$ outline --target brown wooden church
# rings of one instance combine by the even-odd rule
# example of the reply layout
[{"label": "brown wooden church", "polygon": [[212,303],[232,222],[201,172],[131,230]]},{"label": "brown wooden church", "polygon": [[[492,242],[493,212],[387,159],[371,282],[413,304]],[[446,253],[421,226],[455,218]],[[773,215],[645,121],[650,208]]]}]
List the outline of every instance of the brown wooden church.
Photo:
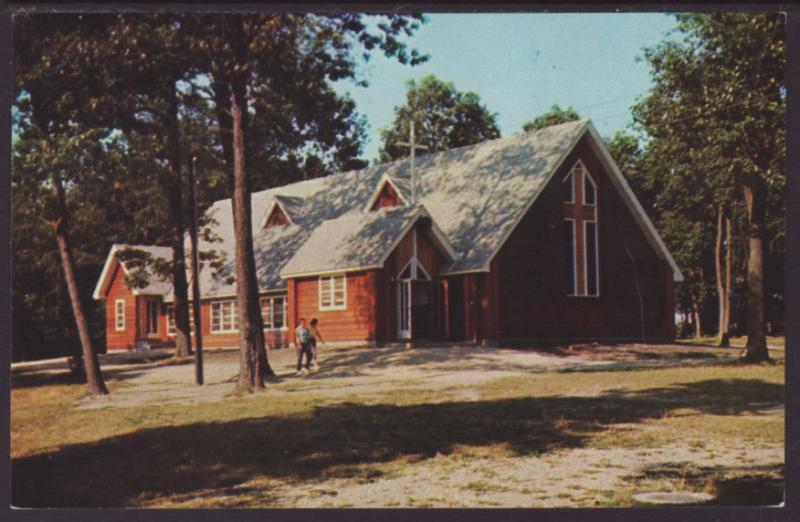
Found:
[{"label": "brown wooden church", "polygon": [[[682,279],[681,273],[590,121],[577,121],[418,158],[413,191],[408,159],[293,184],[252,194],[253,236],[266,338],[272,346],[293,343],[293,327],[301,317],[318,319],[326,340],[357,344],[415,340],[475,342],[529,342],[558,339],[664,339],[673,337],[673,281]],[[174,331],[171,284],[153,279],[145,289],[129,290],[124,283],[125,264],[118,261],[117,252],[128,245],[113,245],[93,297],[105,301],[108,349],[125,349],[169,343]],[[205,266],[201,273],[202,329],[206,346],[237,346],[238,324],[233,263],[233,232],[230,198],[211,206],[218,242],[200,244],[200,250],[227,251],[227,264],[217,271]],[[168,247],[138,247],[162,257],[172,258]]]}]

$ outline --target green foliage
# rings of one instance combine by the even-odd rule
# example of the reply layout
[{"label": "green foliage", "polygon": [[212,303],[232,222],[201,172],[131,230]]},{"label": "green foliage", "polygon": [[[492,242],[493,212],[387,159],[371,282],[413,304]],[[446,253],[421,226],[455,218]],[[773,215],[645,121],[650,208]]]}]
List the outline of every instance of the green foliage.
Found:
[{"label": "green foliage", "polygon": [[[252,95],[250,126],[251,191],[365,165],[359,157],[365,127],[351,99],[333,92],[331,81],[355,77],[359,58],[377,49],[405,64],[418,64],[427,58],[403,42],[424,20],[422,16],[337,14],[325,15],[262,14],[255,15],[151,14],[36,14],[17,14],[14,19],[14,122],[19,138],[14,141],[13,218],[13,256],[14,358],[64,355],[77,341],[51,225],[53,178],[64,181],[79,288],[97,347],[104,343],[104,317],[102,306],[90,298],[111,243],[168,244],[171,230],[167,195],[163,181],[168,179],[171,157],[167,135],[171,98],[177,97],[182,172],[195,156],[202,239],[212,241],[209,218],[201,213],[214,201],[230,196],[221,136],[218,125],[213,80],[214,72],[232,66],[231,49],[217,44],[229,37],[231,19],[245,20],[248,33],[237,41],[248,46],[248,87]],[[218,271],[226,261],[220,251],[199,252],[202,261]],[[130,282],[133,286],[143,286],[145,273],[167,271],[141,259],[142,269]]]},{"label": "green foliage", "polygon": [[395,107],[395,118],[391,127],[381,130],[383,145],[379,153],[379,161],[384,162],[408,156],[408,149],[397,145],[398,142],[408,141],[411,121],[415,123],[416,142],[428,147],[430,152],[440,151],[473,144],[500,137],[500,132],[496,122],[496,114],[489,112],[485,106],[481,104],[479,96],[473,92],[459,92],[452,83],[441,81],[432,74],[421,79],[418,85],[413,79],[407,82],[408,91],[405,105]]},{"label": "green foliage", "polygon": [[[721,204],[732,212],[734,220],[735,300],[740,300],[743,292],[747,239],[747,220],[741,200],[742,186],[747,185],[766,195],[768,251],[765,271],[767,294],[782,302],[783,224],[784,209],[782,195],[785,184],[785,98],[784,72],[785,19],[779,14],[715,13],[676,15],[682,40],[665,42],[644,52],[651,66],[654,83],[651,93],[634,107],[634,118],[648,147],[631,179],[632,184],[650,199],[656,223],[687,278],[678,290],[678,297],[684,300],[693,293],[706,302],[705,310],[716,310],[714,300],[706,299],[715,293],[713,255],[717,211]],[[776,325],[781,325],[782,307],[773,305],[770,320]]]},{"label": "green foliage", "polygon": [[577,120],[581,119],[579,115],[571,106],[563,110],[558,104],[554,104],[549,111],[534,118],[534,119],[523,124],[523,130],[527,132],[533,130],[539,129],[550,126]]}]

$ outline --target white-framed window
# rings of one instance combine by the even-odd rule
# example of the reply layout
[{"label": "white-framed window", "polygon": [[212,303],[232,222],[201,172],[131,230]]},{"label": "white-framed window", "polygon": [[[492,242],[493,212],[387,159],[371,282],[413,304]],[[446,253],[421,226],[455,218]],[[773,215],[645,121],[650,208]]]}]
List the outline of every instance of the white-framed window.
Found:
[{"label": "white-framed window", "polygon": [[274,330],[287,329],[286,320],[286,297],[282,295],[281,296],[261,297],[261,314],[265,330]]},{"label": "white-framed window", "polygon": [[599,296],[599,245],[597,220],[598,216],[598,198],[597,185],[582,162],[579,159],[564,179],[564,213],[563,240],[565,251],[565,290],[567,296],[595,297]]},{"label": "white-framed window", "polygon": [[598,236],[597,223],[593,221],[584,221],[585,266],[586,296],[599,296],[599,271],[598,248]]},{"label": "white-framed window", "polygon": [[341,275],[323,276],[319,276],[319,295],[318,299],[319,305],[319,310],[342,310],[346,309],[347,295],[346,275],[342,274]]},{"label": "white-framed window", "polygon": [[576,238],[575,221],[572,219],[565,219],[563,222],[563,242],[565,249],[565,270],[566,292],[567,296],[572,296],[576,295],[577,285],[576,256]]},{"label": "white-framed window", "polygon": [[222,333],[237,332],[239,327],[238,314],[238,310],[236,300],[228,300],[224,301],[216,301],[211,303],[211,326],[210,331],[213,333]]},{"label": "white-framed window", "polygon": [[589,172],[584,169],[583,175],[584,173],[583,201],[584,205],[592,206],[596,206],[597,196],[597,187]]},{"label": "white-framed window", "polygon": [[159,332],[160,306],[160,302],[156,299],[147,299],[145,302],[145,334],[148,336],[158,336]]},{"label": "white-framed window", "polygon": [[571,171],[564,179],[562,183],[563,193],[563,202],[568,203],[574,203],[575,199],[575,186],[573,172]]},{"label": "white-framed window", "polygon": [[[175,308],[173,304],[168,307],[167,324],[167,336],[176,336]],[[194,323],[195,325],[192,303],[188,303],[189,311],[190,333],[192,335],[194,335]]]},{"label": "white-framed window", "polygon": [[115,302],[114,314],[115,326],[115,331],[125,331],[125,299],[117,299]]}]

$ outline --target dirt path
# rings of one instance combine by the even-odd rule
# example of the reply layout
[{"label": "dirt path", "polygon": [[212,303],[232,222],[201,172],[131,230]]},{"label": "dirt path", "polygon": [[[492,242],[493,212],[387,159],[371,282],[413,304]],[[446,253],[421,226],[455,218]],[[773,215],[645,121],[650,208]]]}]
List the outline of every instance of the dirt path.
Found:
[{"label": "dirt path", "polygon": [[[775,439],[761,439],[762,423],[783,424],[783,406],[754,398],[748,401],[747,421],[750,431],[705,432],[687,436],[678,423],[672,428],[661,414],[626,417],[615,422],[612,417],[589,416],[590,423],[599,424],[593,434],[613,433],[572,446],[548,445],[534,452],[517,451],[506,435],[480,444],[456,443],[441,452],[408,451],[390,459],[372,459],[369,455],[341,469],[332,464],[310,479],[292,475],[271,473],[268,464],[233,485],[197,488],[162,496],[133,499],[129,504],[156,507],[575,507],[632,505],[632,494],[644,491],[700,491],[709,478],[739,475],[779,483],[783,475],[784,447]],[[503,378],[550,372],[587,372],[644,367],[715,365],[733,360],[736,354],[729,350],[668,345],[593,345],[559,346],[546,351],[464,347],[416,349],[391,348],[321,349],[320,372],[295,376],[295,350],[272,350],[270,361],[278,376],[266,393],[235,397],[235,401],[255,401],[288,396],[300,397],[301,403],[323,396],[335,403],[353,401],[368,405],[399,390],[420,390],[426,404],[441,401],[463,404],[484,399],[485,383],[503,398],[506,391]],[[230,399],[238,369],[237,351],[208,353],[205,367],[206,385],[199,387],[193,384],[194,366],[166,361],[105,365],[104,370],[112,392],[107,398],[79,398],[74,405],[79,410],[127,408],[164,404],[192,405]],[[551,392],[545,397],[557,404],[580,397],[590,406],[596,390],[586,383],[589,373],[565,374],[577,388]],[[688,406],[704,404],[689,401],[680,415],[715,418],[721,427],[737,415],[721,407],[704,413]],[[571,412],[562,404],[566,417],[548,420],[562,436],[570,434],[570,420],[578,427],[584,410]],[[546,437],[549,424],[536,418],[529,424],[508,426],[523,430],[521,437]],[[297,457],[297,466],[317,457],[312,450]],[[737,372],[734,367],[716,366],[708,371]],[[634,372],[640,379],[651,379],[649,372]],[[65,372],[64,368],[48,368],[45,372]],[[707,377],[719,385],[726,381]],[[637,434],[627,438],[613,434]]]},{"label": "dirt path", "polygon": [[[732,352],[725,350],[676,348],[671,345],[621,345],[600,349],[601,345],[577,345],[557,348],[552,353],[511,349],[463,347],[406,349],[402,348],[320,348],[320,372],[299,376],[295,374],[295,352],[291,348],[270,351],[270,361],[279,378],[268,385],[270,394],[324,393],[328,396],[389,391],[400,383],[405,387],[433,389],[470,386],[507,376],[550,371],[625,368],[645,366],[691,365],[728,360]],[[82,399],[79,408],[133,407],[149,404],[192,404],[221,400],[232,393],[238,370],[238,353],[234,351],[210,352],[204,364],[205,384],[202,388],[194,385],[194,368],[192,364],[117,364],[104,367],[110,383],[116,383],[108,397]],[[635,356],[647,352],[643,360]]]}]

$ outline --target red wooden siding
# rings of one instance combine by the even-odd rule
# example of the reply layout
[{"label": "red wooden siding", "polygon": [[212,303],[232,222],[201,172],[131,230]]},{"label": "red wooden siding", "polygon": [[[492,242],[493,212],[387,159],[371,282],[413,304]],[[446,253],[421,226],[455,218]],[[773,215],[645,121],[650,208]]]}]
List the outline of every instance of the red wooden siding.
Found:
[{"label": "red wooden siding", "polygon": [[[216,348],[239,347],[239,332],[211,333],[211,313],[212,303],[221,301],[236,300],[235,296],[221,299],[210,299],[201,302],[201,331],[203,335],[203,347]],[[270,347],[276,347],[287,346],[290,341],[289,335],[291,330],[290,325],[288,322],[286,330],[264,330],[264,337],[265,343]],[[287,313],[290,308],[289,303],[287,303]]]},{"label": "red wooden siding", "polygon": [[[105,298],[106,332],[106,347],[110,350],[126,350],[135,348],[136,334],[137,300],[124,283],[124,272],[120,264],[115,261],[116,267],[113,273],[112,280]],[[115,324],[115,304],[117,299],[125,299],[125,331],[116,331]]]},{"label": "red wooden siding", "polygon": [[314,316],[319,320],[319,328],[325,341],[374,341],[376,333],[376,314],[375,270],[370,271],[346,273],[346,308],[342,310],[319,310],[319,277],[299,278],[293,280],[295,303],[291,325],[292,331],[301,317],[306,319],[307,325]]},{"label": "red wooden siding", "polygon": [[[108,350],[134,350],[137,340],[145,340],[156,345],[174,345],[174,336],[168,334],[168,304],[163,303],[161,297],[149,296],[135,296],[124,284],[124,272],[119,264],[116,265],[105,301],[106,327],[106,345]],[[227,333],[210,333],[211,317],[211,302],[236,298],[232,298],[204,300],[201,304],[201,328],[204,346],[210,348],[236,347],[239,343],[239,332]],[[144,337],[146,307],[144,302],[148,299],[156,299],[159,303],[159,331],[157,336]],[[288,322],[286,330],[268,330],[264,331],[265,341],[270,347],[285,346],[290,344]],[[115,331],[115,303],[117,299],[125,299],[125,331]],[[290,315],[291,307],[287,306]]]},{"label": "red wooden siding", "polygon": [[[499,335],[506,339],[573,337],[600,338],[642,338],[641,303],[644,307],[644,330],[647,338],[661,338],[670,336],[668,325],[672,320],[671,287],[671,272],[666,262],[658,258],[611,182],[585,138],[576,147],[501,249],[493,264],[499,275]],[[597,203],[599,283],[599,297],[566,297],[565,250],[563,246],[562,223],[564,216],[563,194],[561,181],[580,157],[597,186]]]},{"label": "red wooden siding", "polygon": [[393,207],[403,204],[399,196],[390,183],[386,182],[381,191],[378,198],[372,206],[371,210],[375,210],[381,208]]}]

